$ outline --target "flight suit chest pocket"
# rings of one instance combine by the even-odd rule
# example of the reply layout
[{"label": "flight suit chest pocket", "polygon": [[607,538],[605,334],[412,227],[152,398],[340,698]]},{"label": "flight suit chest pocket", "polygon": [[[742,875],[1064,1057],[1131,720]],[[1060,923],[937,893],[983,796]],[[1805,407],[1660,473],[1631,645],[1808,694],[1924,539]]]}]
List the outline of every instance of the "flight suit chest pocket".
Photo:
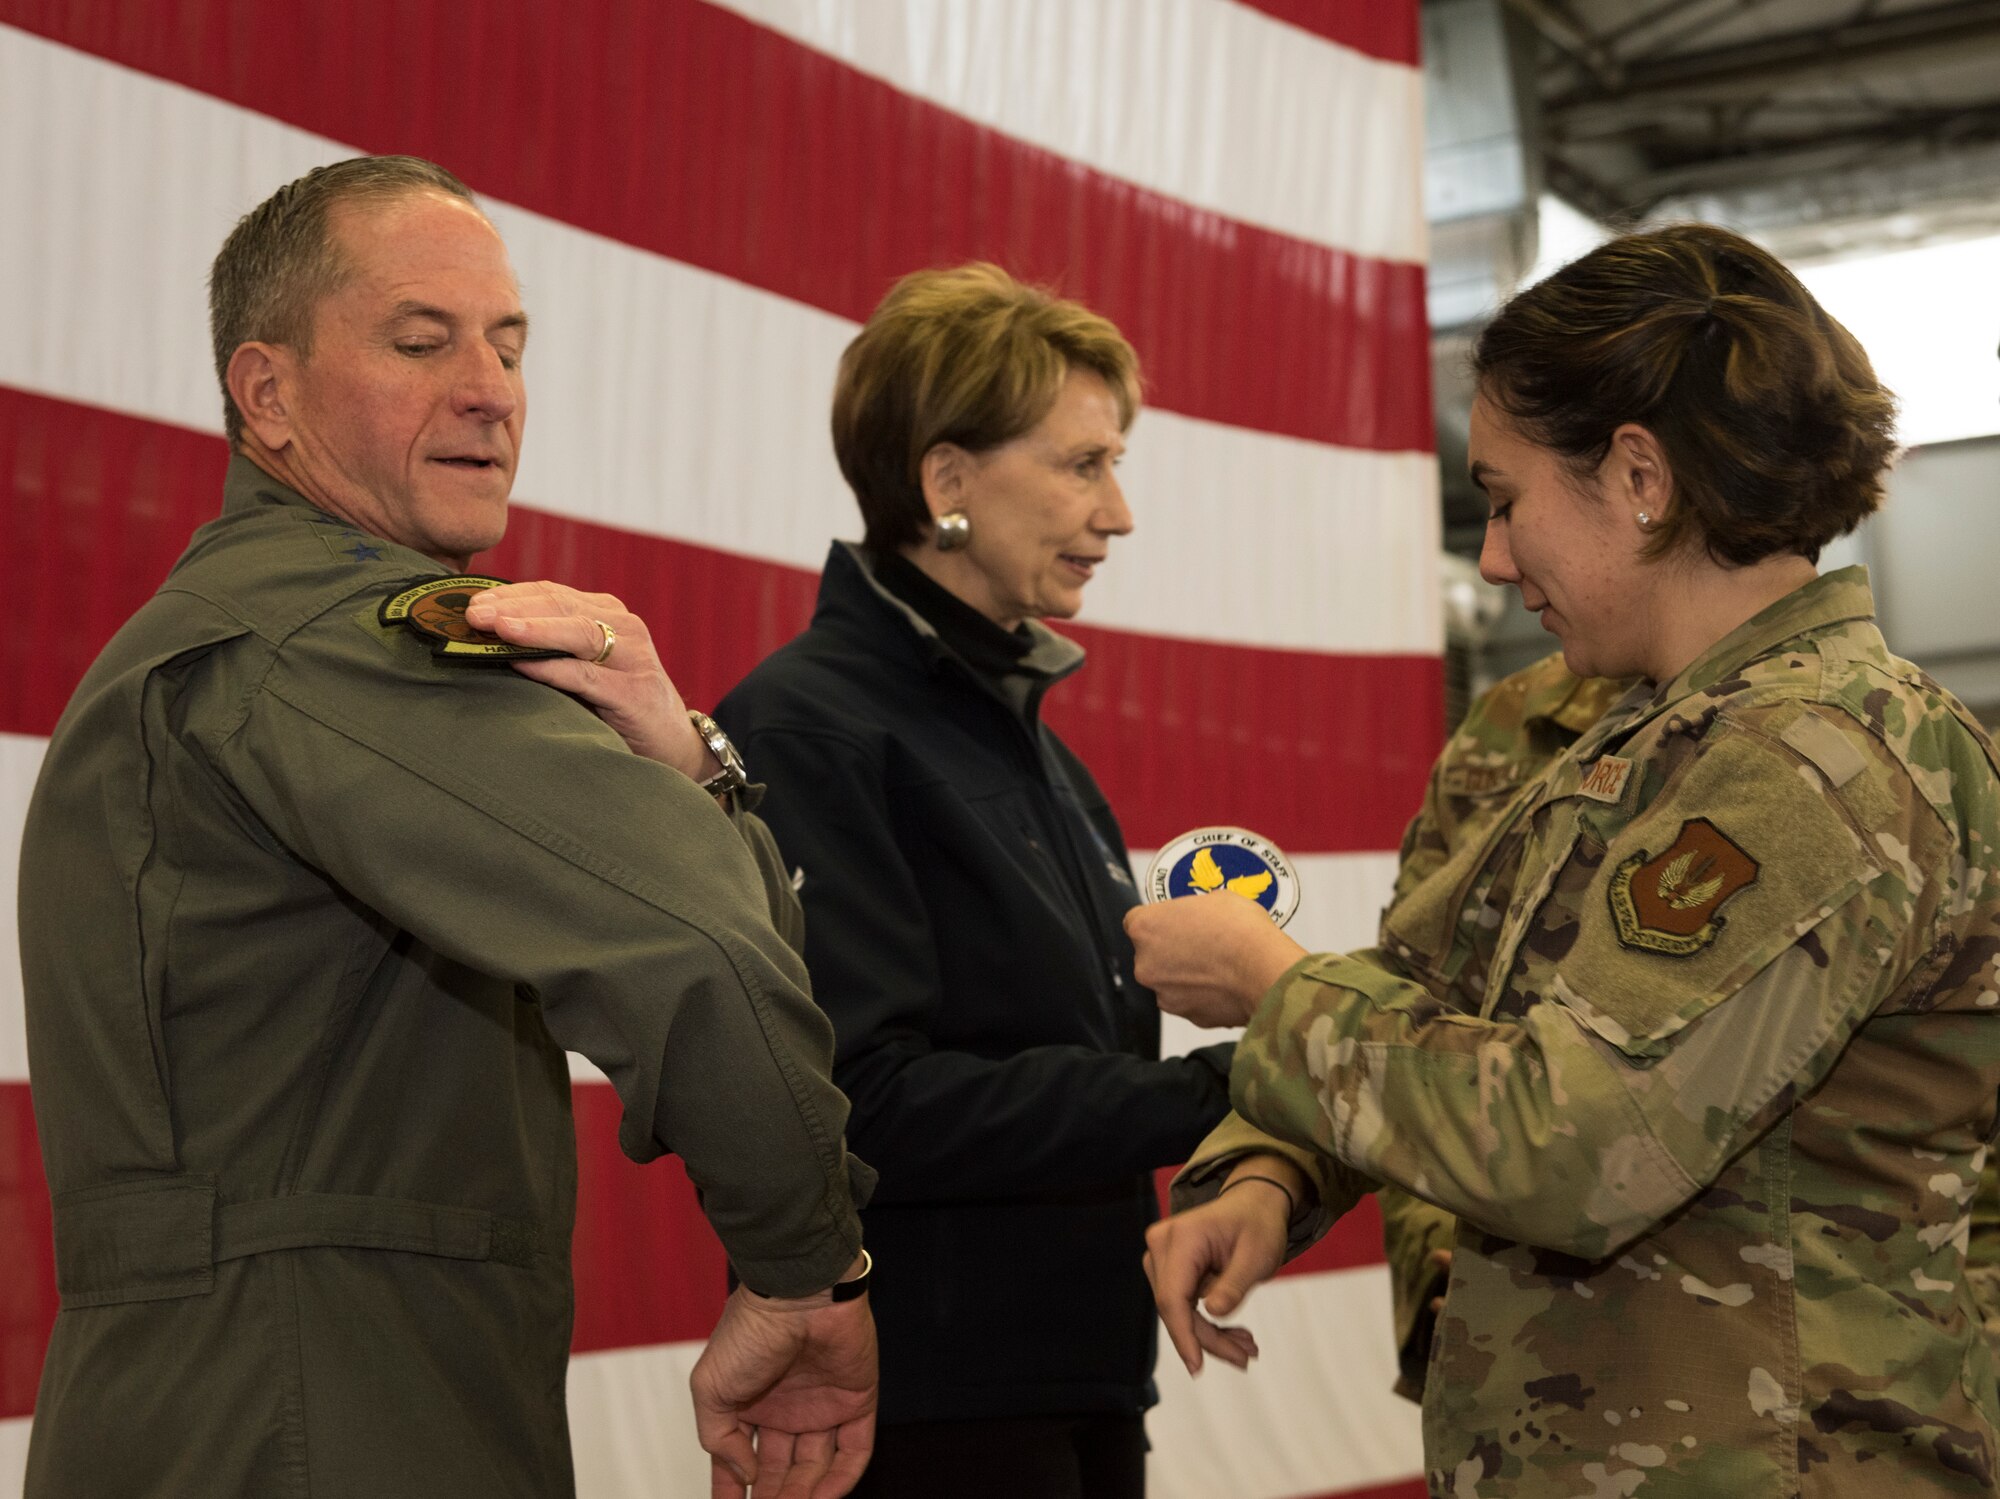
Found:
[{"label": "flight suit chest pocket", "polygon": [[1797,948],[1786,982],[1810,983],[1844,959],[1827,947],[1839,934],[1822,929],[1882,868],[1841,812],[1803,777],[1765,755],[1705,755],[1682,784],[1606,840],[1580,838],[1532,925],[1523,953],[1534,962],[1533,931],[1566,930],[1561,952],[1546,955],[1542,985],[1599,1037],[1642,1066],[1666,1054],[1682,1031],[1733,997],[1769,966]]}]

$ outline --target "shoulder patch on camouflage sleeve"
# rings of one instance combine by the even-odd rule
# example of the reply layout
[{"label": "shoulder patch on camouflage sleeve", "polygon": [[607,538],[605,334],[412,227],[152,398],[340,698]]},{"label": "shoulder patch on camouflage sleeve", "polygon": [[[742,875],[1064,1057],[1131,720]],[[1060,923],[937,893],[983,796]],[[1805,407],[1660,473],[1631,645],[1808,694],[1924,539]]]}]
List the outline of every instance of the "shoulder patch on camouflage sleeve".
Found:
[{"label": "shoulder patch on camouflage sleeve", "polygon": [[1620,863],[1610,882],[1609,898],[1621,945],[1677,956],[1689,955],[1712,943],[1721,927],[1720,909],[1726,902],[1756,881],[1760,865],[1704,817],[1685,821],[1673,843],[1655,856],[1641,851]]},{"label": "shoulder patch on camouflage sleeve", "polygon": [[464,615],[473,594],[502,584],[507,580],[481,576],[451,576],[414,579],[382,602],[378,617],[384,626],[400,623],[424,640],[439,660],[467,664],[504,664],[516,660],[560,658],[568,652],[515,645],[470,625]]}]

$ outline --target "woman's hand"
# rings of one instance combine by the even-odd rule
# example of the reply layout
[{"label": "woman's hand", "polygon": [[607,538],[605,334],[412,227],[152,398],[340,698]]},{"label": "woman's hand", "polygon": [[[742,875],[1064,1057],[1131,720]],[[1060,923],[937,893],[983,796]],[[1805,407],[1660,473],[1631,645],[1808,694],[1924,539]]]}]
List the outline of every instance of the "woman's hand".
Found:
[{"label": "woman's hand", "polygon": [[[503,585],[477,593],[466,610],[466,621],[511,643],[569,652],[570,659],[544,659],[513,662],[515,671],[581,698],[639,754],[667,765],[701,783],[723,768],[690,722],[687,708],[656,652],[645,622],[609,594],[586,594],[561,584],[539,581]],[[612,630],[616,642],[604,662],[594,661],[606,642],[598,621]]]},{"label": "woman's hand", "polygon": [[1225,890],[1132,908],[1125,917],[1125,928],[1135,947],[1137,979],[1155,992],[1160,1008],[1207,1028],[1245,1025],[1264,993],[1307,951],[1282,932],[1258,903]]},{"label": "woman's hand", "polygon": [[1190,1375],[1198,1373],[1208,1352],[1241,1370],[1259,1351],[1248,1329],[1220,1326],[1209,1318],[1226,1316],[1240,1305],[1250,1290],[1270,1277],[1282,1262],[1289,1228],[1290,1199],[1267,1182],[1241,1181],[1247,1175],[1287,1178],[1296,1195],[1305,1189],[1303,1177],[1287,1162],[1275,1157],[1253,1157],[1234,1168],[1222,1194],[1207,1204],[1156,1222],[1148,1230],[1144,1263],[1164,1327]]}]

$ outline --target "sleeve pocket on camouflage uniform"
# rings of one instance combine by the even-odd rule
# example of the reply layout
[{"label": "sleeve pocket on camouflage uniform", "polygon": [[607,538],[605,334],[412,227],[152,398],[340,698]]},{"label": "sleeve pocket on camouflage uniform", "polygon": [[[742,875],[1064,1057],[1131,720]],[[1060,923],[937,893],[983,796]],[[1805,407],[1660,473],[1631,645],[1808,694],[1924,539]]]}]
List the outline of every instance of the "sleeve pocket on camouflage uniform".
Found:
[{"label": "sleeve pocket on camouflage uniform", "polygon": [[1881,864],[1853,831],[1843,812],[1807,781],[1776,761],[1768,747],[1740,742],[1710,747],[1678,785],[1612,839],[1590,879],[1576,888],[1577,941],[1557,966],[1550,989],[1584,1026],[1641,1066],[1666,1055],[1681,1032],[1735,994],[1789,949],[1801,947],[1822,973],[1842,960],[1826,952],[1820,926],[1881,872]]}]

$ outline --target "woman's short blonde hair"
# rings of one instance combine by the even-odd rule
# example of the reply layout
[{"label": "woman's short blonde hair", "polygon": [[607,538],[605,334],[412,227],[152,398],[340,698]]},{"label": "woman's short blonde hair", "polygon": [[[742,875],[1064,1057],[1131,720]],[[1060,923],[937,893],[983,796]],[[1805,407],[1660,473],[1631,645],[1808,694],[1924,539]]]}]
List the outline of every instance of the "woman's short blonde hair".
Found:
[{"label": "woman's short blonde hair", "polygon": [[835,386],[831,426],[836,456],[864,516],[867,548],[888,553],[922,540],[932,521],[922,493],[920,470],[924,454],[944,442],[978,453],[1026,433],[1048,414],[1072,368],[1102,376],[1118,404],[1121,429],[1129,428],[1142,402],[1137,355],[1112,322],[1080,305],[1018,281],[996,264],[974,263],[955,268],[915,272],[896,283],[842,355]]}]

